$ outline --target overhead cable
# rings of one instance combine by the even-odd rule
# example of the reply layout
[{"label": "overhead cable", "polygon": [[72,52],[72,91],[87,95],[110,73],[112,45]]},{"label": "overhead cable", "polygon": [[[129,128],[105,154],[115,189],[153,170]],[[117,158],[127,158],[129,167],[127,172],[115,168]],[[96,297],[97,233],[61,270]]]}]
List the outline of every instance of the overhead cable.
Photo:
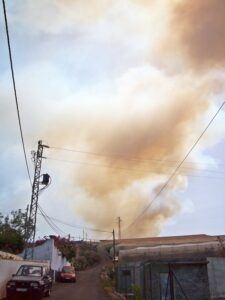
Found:
[{"label": "overhead cable", "polygon": [[154,202],[161,194],[166,188],[174,177],[177,175],[177,172],[183,164],[193,150],[199,142],[208,129],[211,125],[219,113],[222,109],[225,104],[225,102],[223,102],[216,112],[207,125],[200,135],[191,147],[180,163],[177,166],[168,179],[165,183],[157,193],[153,199],[142,211],[134,220],[133,222],[129,224],[129,226],[124,230],[126,230],[133,226],[146,212],[152,205]]},{"label": "overhead cable", "polygon": [[[101,157],[112,158],[121,160],[125,160],[137,162],[141,162],[145,163],[150,162],[163,164],[167,163],[172,164],[179,162],[179,161],[174,160],[170,160],[155,158],[146,158],[146,159],[139,157],[132,157],[128,156],[128,158],[125,154],[113,153],[102,153],[87,151],[79,150],[68,148],[59,147],[49,146],[49,149],[71,152],[77,153],[84,154]],[[190,164],[195,166],[198,165],[209,165],[209,163],[205,163],[185,162],[186,164]],[[186,166],[182,168],[192,168],[194,167],[190,167]],[[218,164],[216,165],[225,166],[225,164]],[[174,166],[167,166],[172,168]],[[213,165],[215,164],[210,164]]]},{"label": "overhead cable", "polygon": [[109,231],[98,229],[88,227],[79,225],[71,224],[62,220],[49,216],[46,212],[45,213],[43,209],[38,203],[38,207],[41,214],[44,218],[48,218],[46,219],[51,223],[52,223],[51,225],[60,231],[66,233],[57,226],[53,221],[57,222],[70,227],[81,229],[85,228],[87,230],[96,232],[107,233],[112,233]]},{"label": "overhead cable", "polygon": [[71,224],[66,222],[53,217],[49,217],[50,219],[60,223],[67,226],[75,228],[81,229],[85,228],[86,230],[91,231],[103,233],[112,233],[109,231],[98,229],[92,228],[84,226]]},{"label": "overhead cable", "polygon": [[60,229],[51,219],[44,211],[38,203],[38,208],[42,216],[47,223],[52,229],[55,233],[60,235],[59,232],[61,232],[61,234],[65,234],[66,235],[67,233]]},{"label": "overhead cable", "polygon": [[[153,170],[152,171],[145,169],[139,169],[118,167],[110,166],[111,165],[96,164],[88,162],[73,161],[69,160],[53,158],[54,157],[47,156],[46,159],[56,161],[74,164],[78,164],[85,165],[93,167],[108,168],[118,170],[128,171],[130,176],[131,173],[130,172],[132,172],[135,174],[144,174],[146,173],[151,174],[162,175],[160,176],[169,175],[161,170],[161,173]],[[179,173],[179,175],[184,176],[198,178],[205,178],[214,179],[225,180],[225,177],[203,176],[205,175],[195,175],[183,173]],[[221,174],[225,174],[224,172],[219,172],[211,170],[203,170],[195,169],[195,171],[201,171],[217,173]]]},{"label": "overhead cable", "polygon": [[13,84],[14,94],[16,105],[18,120],[20,133],[22,146],[24,155],[27,172],[31,186],[32,186],[32,182],[28,164],[27,156],[26,152],[24,139],[21,121],[21,118],[19,108],[17,93],[15,79],[13,63],[10,41],[8,24],[7,17],[6,7],[5,2],[6,1],[2,0],[4,16],[6,33],[7,39],[8,50],[10,62],[11,72],[12,80]]}]

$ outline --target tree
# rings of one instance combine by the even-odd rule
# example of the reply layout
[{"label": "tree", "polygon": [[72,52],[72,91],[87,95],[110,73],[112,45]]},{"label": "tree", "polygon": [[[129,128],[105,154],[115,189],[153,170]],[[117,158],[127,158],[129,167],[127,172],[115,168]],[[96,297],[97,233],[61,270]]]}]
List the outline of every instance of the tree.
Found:
[{"label": "tree", "polygon": [[17,254],[23,251],[25,243],[23,238],[21,234],[20,234],[18,230],[12,228],[9,224],[5,223],[0,226],[0,249],[4,251],[12,253]]},{"label": "tree", "polygon": [[2,223],[3,216],[0,211],[0,225],[1,227]]},{"label": "tree", "polygon": [[27,217],[25,212],[21,212],[23,211],[20,209],[19,210],[11,211],[11,213],[10,224],[12,228],[18,230],[23,237],[24,237],[27,223]]},{"label": "tree", "polygon": [[25,237],[26,217],[26,213],[22,212],[21,208],[20,210],[11,211],[10,215],[6,215],[5,218],[0,212],[0,250],[1,250],[17,254],[23,251],[25,244]]}]

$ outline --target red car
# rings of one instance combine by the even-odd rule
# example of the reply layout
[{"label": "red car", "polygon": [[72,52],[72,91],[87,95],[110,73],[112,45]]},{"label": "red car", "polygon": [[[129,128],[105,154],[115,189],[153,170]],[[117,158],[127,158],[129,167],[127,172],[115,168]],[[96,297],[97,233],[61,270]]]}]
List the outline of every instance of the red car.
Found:
[{"label": "red car", "polygon": [[76,282],[76,276],[74,267],[70,266],[64,266],[62,269],[61,273],[60,274],[60,281],[63,282],[69,281],[70,282]]}]

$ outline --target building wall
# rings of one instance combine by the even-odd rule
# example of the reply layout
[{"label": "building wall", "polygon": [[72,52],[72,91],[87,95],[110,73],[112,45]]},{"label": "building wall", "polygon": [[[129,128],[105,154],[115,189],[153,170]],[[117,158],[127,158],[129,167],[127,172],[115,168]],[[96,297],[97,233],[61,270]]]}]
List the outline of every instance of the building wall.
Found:
[{"label": "building wall", "polygon": [[[46,260],[51,261],[52,253],[52,249],[54,244],[54,240],[52,239],[48,239],[50,240],[47,240],[42,244],[34,248],[34,260]],[[27,258],[28,260],[31,259],[31,253],[32,249],[30,247],[27,251]],[[24,257],[24,254],[25,250],[19,255],[22,257]]]},{"label": "building wall", "polygon": [[[68,264],[68,263],[65,257],[63,257],[60,251],[56,248],[54,243],[54,239],[48,239],[42,244],[34,248],[34,260],[46,260],[50,261],[51,267],[52,270],[57,271],[61,271],[61,270],[63,266]],[[31,257],[31,249],[28,249],[28,259],[32,258]],[[23,253],[20,255],[23,256]]]},{"label": "building wall", "polygon": [[62,256],[61,252],[54,246],[54,243],[52,249],[51,264],[51,268],[56,271],[61,271],[62,267],[69,264],[66,259],[66,258]]},{"label": "building wall", "polygon": [[34,247],[34,259],[43,260],[49,260],[51,263],[52,257],[52,250],[54,246],[54,240],[52,239],[48,239],[50,240],[46,240],[42,245]]},{"label": "building wall", "polygon": [[207,267],[208,271],[209,284],[210,290],[211,299],[216,300],[220,300],[225,299],[225,258],[223,257],[212,257],[207,259],[209,262]]},{"label": "building wall", "polygon": [[[159,262],[155,263],[141,264],[134,264],[130,263],[118,267],[118,291],[125,294],[131,292],[133,285],[140,288],[144,300],[165,300],[166,293],[169,300],[170,281],[168,276],[169,274],[169,267],[168,263]],[[171,265],[171,269],[175,298],[181,300],[189,299],[194,300],[210,300],[209,284],[208,280],[207,265],[205,260],[205,263],[182,263]]]},{"label": "building wall", "polygon": [[196,300],[210,300],[209,285],[208,281],[207,268],[206,264],[195,264],[197,263],[189,264],[177,264],[171,265],[171,272],[169,277],[169,264],[162,264],[151,264],[147,270],[150,274],[151,279],[145,287],[146,299],[155,300],[160,300],[165,299],[166,293],[169,294],[170,292],[170,278],[172,278],[172,284],[174,291],[175,299],[183,300],[187,299]]},{"label": "building wall", "polygon": [[117,288],[118,292],[125,294],[131,293],[132,289],[132,286],[137,284],[137,282],[135,281],[137,278],[136,274],[137,265],[135,268],[135,265],[131,264],[132,265],[126,264],[128,265],[118,266],[116,273],[117,271]]}]

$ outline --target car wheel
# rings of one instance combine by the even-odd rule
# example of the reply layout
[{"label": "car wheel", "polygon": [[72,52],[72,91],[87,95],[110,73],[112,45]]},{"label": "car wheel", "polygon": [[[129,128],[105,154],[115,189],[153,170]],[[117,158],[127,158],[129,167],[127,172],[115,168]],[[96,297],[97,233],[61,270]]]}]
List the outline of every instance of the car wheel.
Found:
[{"label": "car wheel", "polygon": [[45,297],[50,297],[51,293],[51,290],[50,289],[45,292]]}]

